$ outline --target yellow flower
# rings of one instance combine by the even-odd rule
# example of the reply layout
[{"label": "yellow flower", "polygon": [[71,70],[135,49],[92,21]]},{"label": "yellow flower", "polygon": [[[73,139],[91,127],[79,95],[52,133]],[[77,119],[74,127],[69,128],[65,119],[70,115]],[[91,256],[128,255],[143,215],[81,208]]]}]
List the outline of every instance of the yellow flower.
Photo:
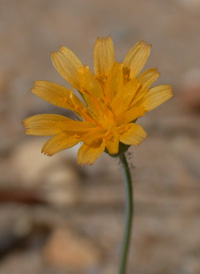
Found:
[{"label": "yellow flower", "polygon": [[[97,38],[93,51],[94,67],[95,75],[88,66],[83,65],[76,55],[69,49],[63,46],[56,52],[52,53],[52,60],[56,69],[72,86],[71,91],[67,88],[49,81],[36,81],[31,91],[41,98],[54,105],[71,110],[77,114],[82,120],[78,121],[70,119],[61,115],[51,114],[47,114],[35,115],[24,120],[23,123],[26,130],[26,134],[42,136],[54,136],[46,142],[42,150],[43,153],[51,156],[60,151],[71,147],[81,142],[82,144],[78,152],[78,162],[81,164],[93,164],[98,157],[106,150],[112,155],[116,155],[119,151],[119,145],[123,144],[128,145],[139,145],[146,136],[145,132],[141,126],[135,123],[136,119],[158,106],[173,96],[171,85],[161,85],[150,88],[153,83],[159,76],[159,71],[155,68],[150,69],[140,74],[148,58],[151,46],[142,41],[136,44],[126,55],[123,63],[118,63],[115,58],[115,51],[113,43],[109,35],[107,38]],[[82,96],[82,100],[72,92],[75,87]]]}]

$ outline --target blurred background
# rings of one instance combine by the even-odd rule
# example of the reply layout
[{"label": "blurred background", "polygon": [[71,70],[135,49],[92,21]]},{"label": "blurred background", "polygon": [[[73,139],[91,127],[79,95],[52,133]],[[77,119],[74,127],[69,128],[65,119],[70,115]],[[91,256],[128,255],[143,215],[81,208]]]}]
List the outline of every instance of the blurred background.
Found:
[{"label": "blurred background", "polygon": [[30,93],[34,80],[48,80],[69,86],[56,71],[51,62],[50,53],[65,45],[74,51],[83,63],[92,67],[92,49],[97,36],[105,36],[110,34],[114,42],[118,61],[122,61],[126,53],[137,41],[144,40],[153,45],[150,57],[145,68],[157,67],[162,74],[156,84],[173,84],[175,97],[139,120],[148,134],[148,138],[138,147],[132,147],[128,153],[129,163],[132,168],[135,194],[135,218],[127,274],[200,274],[200,144],[199,140],[200,130],[200,0],[139,0],[110,1],[76,0],[0,0],[0,46],[1,50],[0,67],[0,274],[117,274],[120,246],[124,225],[124,187],[118,160],[103,155],[92,167],[78,167],[76,157],[77,147],[62,152],[50,158],[40,154],[42,146],[48,138],[25,136],[21,123],[23,119],[34,114],[45,113],[59,113],[70,116],[68,111],[54,107]]}]

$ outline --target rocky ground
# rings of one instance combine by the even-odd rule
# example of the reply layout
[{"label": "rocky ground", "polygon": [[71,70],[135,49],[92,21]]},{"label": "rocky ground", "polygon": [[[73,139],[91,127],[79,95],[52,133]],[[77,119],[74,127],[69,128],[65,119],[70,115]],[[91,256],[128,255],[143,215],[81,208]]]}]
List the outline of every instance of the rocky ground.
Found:
[{"label": "rocky ground", "polygon": [[199,125],[200,101],[199,31],[200,21],[200,5],[198,0],[153,1],[94,1],[90,0],[50,1],[45,0],[11,1],[0,0],[0,26],[1,48],[0,77],[0,274],[116,274],[117,270],[124,219],[124,189],[118,160],[103,155],[92,167],[78,166],[76,160],[77,148],[62,152],[51,158],[41,155],[40,149],[47,138],[24,136],[21,122],[25,117],[38,113],[55,113],[70,114],[48,104],[29,92],[34,80],[44,79],[66,84],[52,67],[49,53],[63,44],[74,50],[84,63],[92,65],[92,47],[97,36],[110,34],[115,43],[118,60],[123,60],[123,57],[133,44],[142,39],[153,44],[152,52],[147,67],[158,67],[162,75],[158,83],[173,84],[175,97],[161,107],[150,113],[139,121],[148,133],[148,138],[138,147],[132,147],[127,153],[134,183],[135,211],[134,225],[127,274],[200,274],[200,168],[200,129]]}]

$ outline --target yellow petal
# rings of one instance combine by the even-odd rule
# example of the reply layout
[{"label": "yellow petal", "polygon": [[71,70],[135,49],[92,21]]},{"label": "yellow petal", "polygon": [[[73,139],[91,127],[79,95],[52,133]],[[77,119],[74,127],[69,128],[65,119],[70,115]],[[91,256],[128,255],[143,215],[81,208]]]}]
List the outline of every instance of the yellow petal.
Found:
[{"label": "yellow petal", "polygon": [[109,35],[108,37],[104,38],[98,37],[95,44],[93,54],[94,68],[96,76],[100,77],[108,76],[109,73],[112,66],[115,61],[115,51],[113,43]]},{"label": "yellow petal", "polygon": [[76,133],[79,134],[83,134],[83,133],[91,130],[93,126],[89,123],[84,121],[75,121],[64,116],[55,114],[38,114],[40,115],[35,115],[25,119],[23,122],[24,127],[26,131],[25,132],[26,134],[40,136],[48,136],[57,134],[64,131],[72,134]]},{"label": "yellow petal", "polygon": [[80,91],[83,95],[85,101],[87,105],[93,114],[95,114],[97,119],[98,119],[102,110],[101,106],[104,99],[104,94],[101,86],[98,80],[94,78],[94,76],[92,72],[87,65],[79,69],[80,90]]},{"label": "yellow petal", "polygon": [[139,76],[137,78],[140,83],[141,83],[141,87],[136,94],[134,99],[134,103],[141,99],[148,91],[148,90],[150,87],[156,80],[160,75],[160,74],[156,68],[152,68],[144,72]]},{"label": "yellow petal", "polygon": [[79,74],[80,88],[81,86],[80,92],[82,92],[84,96],[85,93],[91,96],[93,96],[97,99],[100,98],[105,95],[104,94],[101,86],[98,80],[96,79],[95,79],[94,75],[88,66],[87,65],[79,69]]},{"label": "yellow petal", "polygon": [[134,123],[130,123],[130,124],[122,126],[121,126],[120,130],[122,133],[120,135],[120,142],[121,142],[127,145],[139,145],[147,135],[143,128],[139,125]]},{"label": "yellow petal", "polygon": [[124,70],[125,74],[128,74],[130,78],[131,79],[135,77],[140,73],[144,66],[147,60],[150,53],[151,45],[146,44],[144,41],[141,41],[135,45],[127,54],[124,60]]},{"label": "yellow petal", "polygon": [[33,88],[30,90],[39,97],[48,102],[54,105],[72,110],[80,114],[81,110],[86,109],[84,105],[81,101],[73,92],[66,88],[58,84],[52,82],[46,81],[35,81],[34,84]]},{"label": "yellow petal", "polygon": [[78,152],[78,163],[83,165],[88,164],[92,165],[101,155],[104,151],[105,149],[105,145],[106,144],[102,143],[97,147],[92,147],[85,144],[83,144],[80,148]]},{"label": "yellow petal", "polygon": [[82,64],[78,57],[69,49],[63,46],[56,52],[54,52],[51,54],[53,63],[56,69],[62,77],[68,81],[72,86],[78,89],[79,89],[78,74],[78,70],[81,66],[82,68]]},{"label": "yellow petal", "polygon": [[106,148],[107,148],[109,153],[112,154],[117,154],[119,149],[119,136],[117,132],[111,132],[108,137],[107,136],[105,143],[106,141]]},{"label": "yellow petal", "polygon": [[137,79],[133,79],[133,80],[127,82],[125,86],[121,89],[121,91],[117,93],[113,100],[111,104],[111,108],[112,108],[116,115],[123,112],[129,108],[129,105],[133,99],[137,91],[141,85],[139,81]]},{"label": "yellow petal", "polygon": [[112,67],[107,79],[105,87],[106,93],[106,97],[110,103],[111,100],[112,102],[113,97],[117,94],[121,95],[121,92],[123,88],[124,84],[123,68],[123,64],[118,64],[120,63],[115,62]]},{"label": "yellow petal", "polygon": [[117,121],[118,121],[118,125],[125,124],[133,121],[139,117],[144,116],[145,114],[145,112],[144,107],[140,106],[138,107],[134,107],[129,110],[118,116]]},{"label": "yellow petal", "polygon": [[59,134],[58,134],[53,137],[46,142],[42,149],[42,153],[47,154],[45,155],[51,156],[58,152],[69,148],[74,146],[75,145],[80,142],[80,139],[69,135],[65,133],[61,133]]},{"label": "yellow petal", "polygon": [[70,119],[60,115],[52,114],[38,114],[40,115],[35,115],[28,118],[27,118],[22,122],[26,131],[25,132],[26,134],[40,136],[47,136],[54,135],[61,132],[62,131],[64,126]]},{"label": "yellow petal", "polygon": [[93,146],[98,146],[102,141],[103,137],[105,133],[105,130],[100,128],[94,128],[92,129],[87,133],[82,136],[82,140],[86,145]]},{"label": "yellow petal", "polygon": [[140,106],[142,106],[144,107],[146,111],[150,111],[157,107],[172,97],[173,97],[173,93],[172,88],[170,85],[159,85],[149,90],[147,94],[138,102]]}]

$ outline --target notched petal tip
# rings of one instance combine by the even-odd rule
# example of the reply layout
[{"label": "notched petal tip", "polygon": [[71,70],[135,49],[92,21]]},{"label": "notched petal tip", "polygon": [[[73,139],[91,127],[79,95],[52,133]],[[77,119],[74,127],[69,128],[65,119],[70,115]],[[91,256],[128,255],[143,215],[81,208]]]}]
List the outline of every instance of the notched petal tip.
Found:
[{"label": "notched petal tip", "polygon": [[44,155],[50,157],[51,157],[55,154],[48,153],[46,150],[45,152],[42,148],[41,153]]},{"label": "notched petal tip", "polygon": [[173,93],[172,86],[170,85],[159,85],[161,86],[157,86],[150,89],[148,93],[144,96],[140,103],[144,107],[146,111],[150,111],[154,109],[165,102],[166,101],[173,97]]},{"label": "notched petal tip", "polygon": [[94,164],[93,162],[88,161],[82,162],[78,160],[78,164],[82,166],[90,165],[90,166]]},{"label": "notched petal tip", "polygon": [[157,73],[157,75],[158,73],[160,77],[160,73],[158,69],[159,68],[154,67],[149,70],[151,70]]},{"label": "notched petal tip", "polygon": [[134,47],[132,47],[126,55],[124,61],[124,66],[126,72],[127,70],[130,74],[129,76],[131,80],[132,79],[138,75],[140,73],[144,66],[149,56],[151,47],[151,44],[148,44],[142,40],[143,41],[138,42]]},{"label": "notched petal tip", "polygon": [[[55,63],[56,59],[56,56],[59,52],[59,50],[55,51],[54,51],[50,53],[51,57],[51,60],[55,69],[56,69]],[[60,48],[59,47],[59,49],[60,49]]]},{"label": "notched petal tip", "polygon": [[173,96],[174,96],[173,91],[173,85],[167,85]]},{"label": "notched petal tip", "polygon": [[28,132],[28,125],[26,121],[28,118],[24,119],[21,123],[24,129],[24,134],[28,134],[26,135],[30,134]]},{"label": "notched petal tip", "polygon": [[159,78],[161,74],[160,72],[159,72],[157,68],[155,68],[156,72],[158,76]]},{"label": "notched petal tip", "polygon": [[152,44],[150,44],[146,42],[145,41],[145,46],[149,48],[150,50],[152,48]]},{"label": "notched petal tip", "polygon": [[57,51],[53,51],[50,53],[51,57],[52,59]]},{"label": "notched petal tip", "polygon": [[46,149],[47,145],[47,142],[49,141],[47,141],[42,148],[41,153],[45,155],[46,156],[51,157],[56,153],[51,153],[50,150]]},{"label": "notched petal tip", "polygon": [[171,85],[169,85],[169,93],[168,91],[169,95],[168,93],[168,99],[170,99],[174,97],[173,88],[173,86]]},{"label": "notched petal tip", "polygon": [[79,149],[77,157],[78,159],[78,163],[84,165],[88,165],[86,164],[92,165],[101,155],[104,151],[105,149],[105,145],[103,142],[100,146],[96,147],[94,147],[83,144],[82,145]]},{"label": "notched petal tip", "polygon": [[50,53],[52,57],[53,56],[56,54],[64,51],[67,50],[72,51],[70,49],[62,45],[61,45],[58,50],[54,51],[53,51]]},{"label": "notched petal tip", "polygon": [[62,45],[60,46],[58,51],[71,50],[65,46]]},{"label": "notched petal tip", "polygon": [[143,40],[140,41],[135,45],[139,46],[143,46],[151,48],[152,46],[152,44],[150,44]]},{"label": "notched petal tip", "polygon": [[30,117],[29,117],[25,119],[20,123],[23,125],[23,126],[25,130],[29,129],[30,125],[29,120],[30,122]]},{"label": "notched petal tip", "polygon": [[40,82],[42,81],[33,81],[33,86],[30,90],[30,92],[35,94]]},{"label": "notched petal tip", "polygon": [[43,80],[35,80],[37,81],[33,81],[33,86],[30,90],[31,93],[38,95],[39,92],[40,94],[41,89],[45,88],[48,89],[49,87],[49,83],[51,83],[51,82]]},{"label": "notched petal tip", "polygon": [[51,56],[53,64],[55,68],[61,76],[73,86],[77,88],[78,89],[79,88],[78,77],[78,68],[82,66],[82,64],[78,57],[75,55],[73,51],[72,51],[68,48],[64,46],[61,46],[58,51],[51,53]]},{"label": "notched petal tip", "polygon": [[101,41],[112,40],[110,35],[106,35],[108,36],[98,36],[96,40]]},{"label": "notched petal tip", "polygon": [[98,37],[95,43],[93,53],[94,69],[96,76],[101,77],[107,77],[113,64],[115,61],[115,51],[113,42],[110,36],[106,36],[108,37]]}]

